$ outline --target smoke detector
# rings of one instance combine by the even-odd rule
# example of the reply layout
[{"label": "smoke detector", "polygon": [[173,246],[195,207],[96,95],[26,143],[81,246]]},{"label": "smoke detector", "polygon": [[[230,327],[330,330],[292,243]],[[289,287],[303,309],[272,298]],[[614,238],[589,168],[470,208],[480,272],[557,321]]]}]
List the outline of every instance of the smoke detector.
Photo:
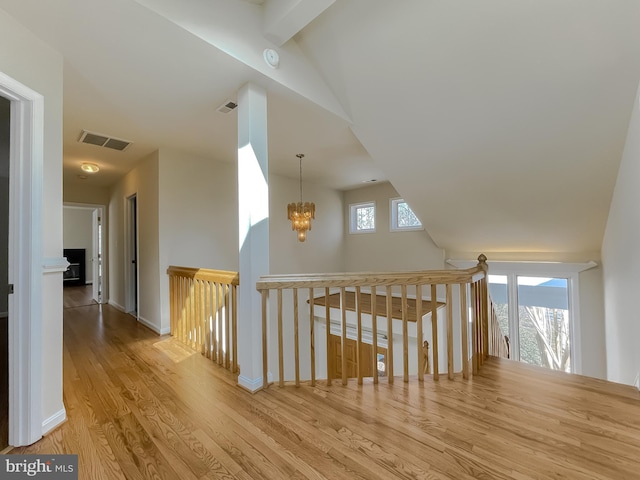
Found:
[{"label": "smoke detector", "polygon": [[133,142],[85,130],[82,130],[81,135],[78,141],[82,143],[104,147],[120,151],[126,150]]}]

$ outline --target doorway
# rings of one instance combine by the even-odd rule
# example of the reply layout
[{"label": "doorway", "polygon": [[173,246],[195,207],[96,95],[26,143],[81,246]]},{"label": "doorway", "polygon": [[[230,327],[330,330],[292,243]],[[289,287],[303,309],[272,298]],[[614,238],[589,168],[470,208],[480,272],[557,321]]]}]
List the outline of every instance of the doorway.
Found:
[{"label": "doorway", "polygon": [[[64,276],[64,287],[78,287],[80,290],[90,292],[90,297],[86,292],[82,295],[91,303],[104,303],[105,294],[104,289],[106,273],[103,268],[104,262],[105,241],[104,218],[105,207],[101,205],[65,203],[64,207],[63,226],[64,252],[70,265]],[[65,288],[65,294],[69,294],[69,288]]]},{"label": "doorway", "polygon": [[8,343],[8,331],[9,311],[8,307],[9,283],[8,267],[9,257],[9,174],[10,160],[9,153],[10,131],[10,101],[0,96],[0,452],[9,446],[9,368]]},{"label": "doorway", "polygon": [[126,312],[137,318],[139,311],[139,291],[138,284],[139,278],[138,255],[138,221],[137,198],[136,194],[126,198],[126,248],[125,263],[126,273],[125,277],[126,297],[126,303],[125,308]]}]

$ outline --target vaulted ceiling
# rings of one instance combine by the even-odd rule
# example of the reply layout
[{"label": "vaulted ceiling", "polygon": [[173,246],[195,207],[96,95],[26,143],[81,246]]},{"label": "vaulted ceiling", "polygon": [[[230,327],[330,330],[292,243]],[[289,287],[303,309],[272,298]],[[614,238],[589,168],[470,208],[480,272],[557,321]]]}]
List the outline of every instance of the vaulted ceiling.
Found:
[{"label": "vaulted ceiling", "polygon": [[[278,174],[297,177],[297,152],[306,153],[305,179],[336,189],[356,188],[368,179],[389,180],[413,207],[436,243],[450,252],[572,252],[585,256],[598,254],[640,74],[640,0],[482,0],[445,1],[439,0],[63,0],[0,0],[0,6],[64,56],[64,185],[84,181],[101,187],[112,183],[156,148],[175,148],[209,159],[233,162],[236,158],[236,114],[215,111],[246,82],[255,82],[268,90],[270,169]],[[83,128],[135,142],[123,153],[77,142]],[[101,174],[82,181],[77,178],[82,161],[94,161],[102,166]],[[279,69],[268,67],[262,56],[265,48],[275,49],[280,55]]]}]

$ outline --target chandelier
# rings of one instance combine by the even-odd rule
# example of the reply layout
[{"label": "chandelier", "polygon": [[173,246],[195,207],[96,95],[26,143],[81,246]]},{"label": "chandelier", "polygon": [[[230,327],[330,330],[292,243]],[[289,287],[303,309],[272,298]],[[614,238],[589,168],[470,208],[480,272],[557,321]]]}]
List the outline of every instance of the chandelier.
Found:
[{"label": "chandelier", "polygon": [[298,240],[303,243],[306,239],[306,234],[307,230],[311,230],[311,220],[315,218],[315,204],[312,202],[303,202],[302,187],[302,162],[303,154],[297,154],[296,157],[298,157],[300,165],[300,201],[296,203],[290,203],[287,208],[288,214],[288,218],[292,223],[292,230],[298,231]]}]

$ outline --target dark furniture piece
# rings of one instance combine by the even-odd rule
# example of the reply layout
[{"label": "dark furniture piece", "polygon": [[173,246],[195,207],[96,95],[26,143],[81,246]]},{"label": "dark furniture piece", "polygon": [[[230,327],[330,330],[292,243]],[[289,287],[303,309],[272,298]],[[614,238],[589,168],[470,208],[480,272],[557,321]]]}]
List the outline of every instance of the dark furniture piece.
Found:
[{"label": "dark furniture piece", "polygon": [[70,264],[67,270],[64,272],[63,279],[64,286],[71,286],[86,285],[86,249],[64,249],[64,256]]}]

